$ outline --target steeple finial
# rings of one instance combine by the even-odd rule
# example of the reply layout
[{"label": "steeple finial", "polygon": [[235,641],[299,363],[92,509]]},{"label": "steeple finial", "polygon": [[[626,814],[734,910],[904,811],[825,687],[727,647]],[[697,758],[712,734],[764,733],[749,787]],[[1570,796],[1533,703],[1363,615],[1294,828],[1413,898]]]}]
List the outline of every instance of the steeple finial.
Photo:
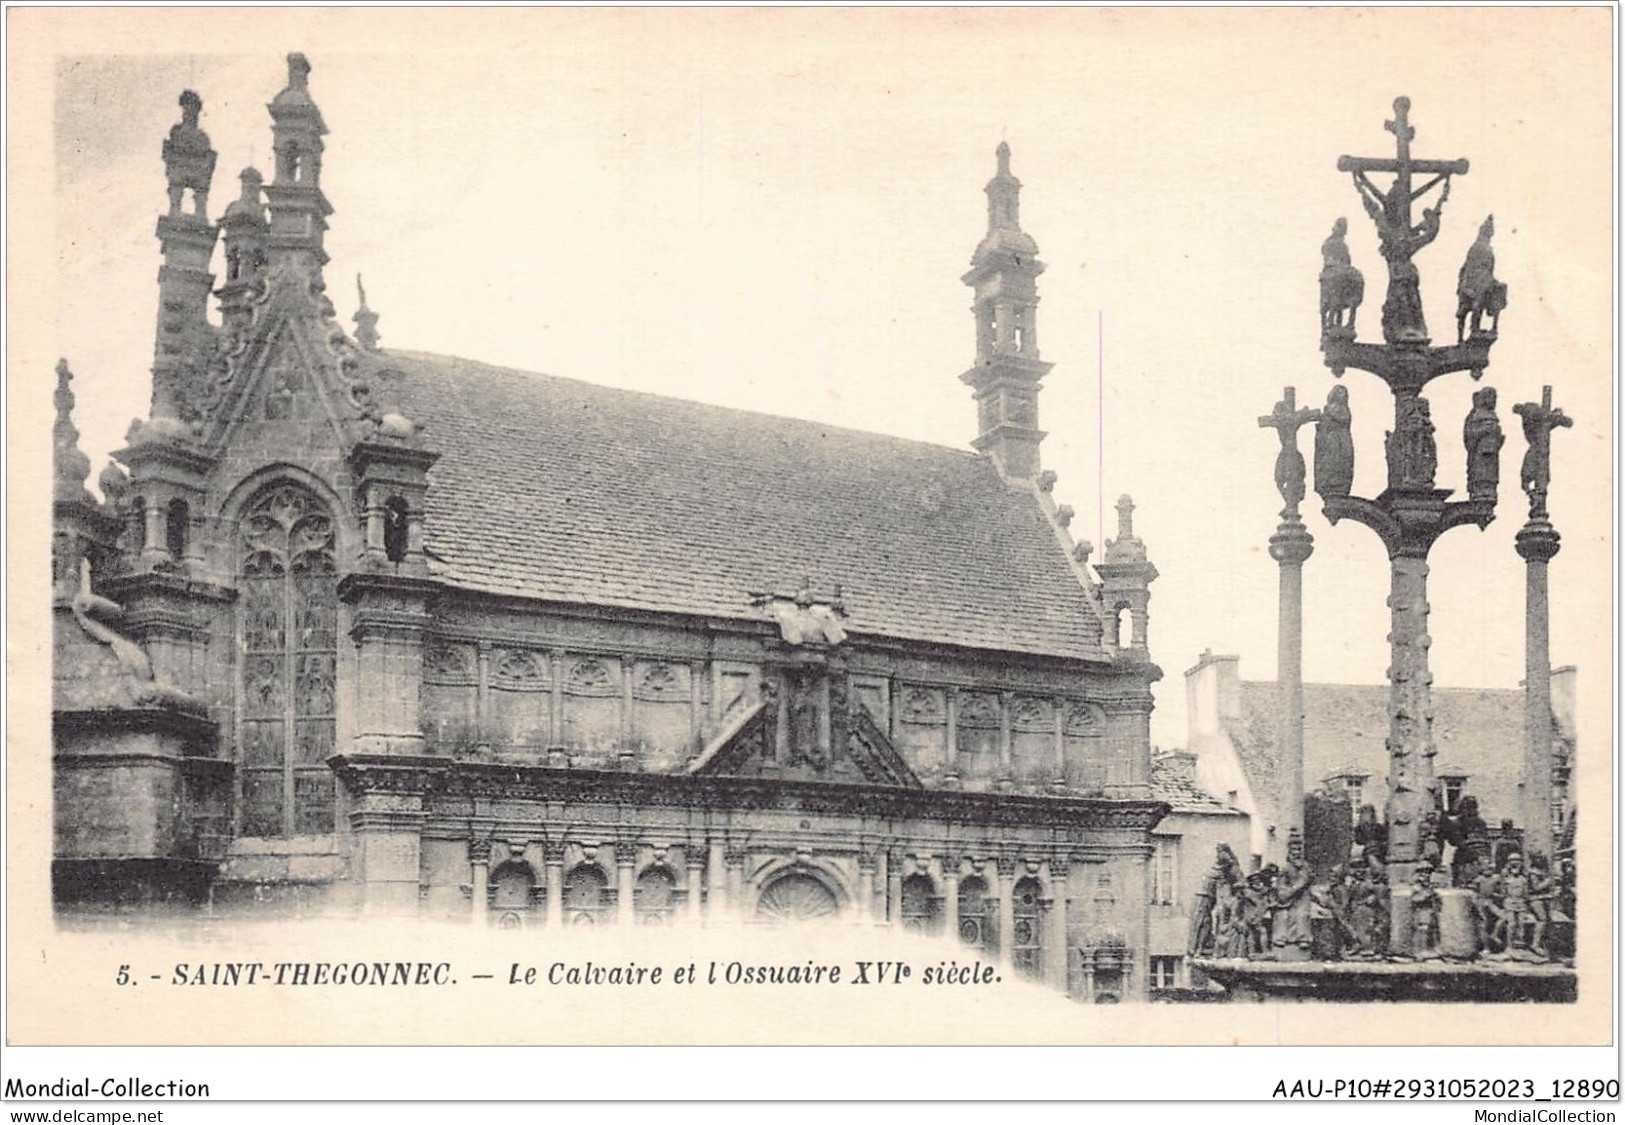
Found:
[{"label": "steeple finial", "polygon": [[321,191],[323,140],[327,128],[309,90],[310,63],[301,52],[287,55],[287,85],[270,101],[275,162],[272,182],[265,187],[271,218],[268,245],[272,267],[284,256],[302,260],[307,267],[311,256],[318,270],[328,259],[322,244],[332,208]]},{"label": "steeple finial", "polygon": [[1118,538],[1124,540],[1133,539],[1132,517],[1135,506],[1129,494],[1123,494],[1116,503],[1116,507],[1118,514]]},{"label": "steeple finial", "polygon": [[994,177],[985,188],[989,198],[989,233],[1001,230],[1019,231],[1019,197],[1021,182],[1010,172],[1010,146],[1002,140],[996,150],[997,169]]},{"label": "steeple finial", "polygon": [[368,308],[362,276],[359,272],[356,279],[359,306],[353,317],[356,326],[355,339],[365,351],[376,351],[380,337],[376,327],[380,315]]},{"label": "steeple finial", "polygon": [[54,498],[58,501],[90,501],[91,497],[84,485],[91,468],[90,460],[78,447],[79,432],[70,417],[75,404],[75,397],[70,386],[73,376],[66,359],[60,359],[56,367],[57,380],[54,398],[56,415],[53,430]]}]

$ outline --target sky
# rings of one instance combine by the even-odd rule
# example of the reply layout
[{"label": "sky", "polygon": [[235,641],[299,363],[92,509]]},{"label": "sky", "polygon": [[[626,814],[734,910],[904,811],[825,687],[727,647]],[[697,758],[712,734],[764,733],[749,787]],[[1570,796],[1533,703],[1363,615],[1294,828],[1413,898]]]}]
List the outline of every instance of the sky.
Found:
[{"label": "sky", "polygon": [[[386,347],[434,352],[961,447],[976,434],[971,393],[957,378],[974,356],[969,290],[958,281],[987,225],[984,188],[1003,140],[1022,183],[1021,224],[1041,247],[1039,338],[1051,371],[1039,400],[1044,456],[1081,539],[1114,536],[1116,497],[1135,497],[1135,527],[1161,574],[1151,593],[1150,651],[1163,670],[1152,740],[1166,747],[1185,742],[1183,673],[1204,649],[1239,654],[1246,679],[1275,675],[1277,570],[1266,550],[1281,504],[1272,482],[1276,435],[1257,426],[1290,383],[1303,404],[1320,405],[1334,382],[1318,356],[1318,247],[1340,215],[1368,285],[1362,339],[1376,337],[1384,279],[1373,232],[1338,155],[1392,156],[1392,100],[1409,95],[1417,156],[1472,161],[1453,186],[1439,240],[1417,257],[1429,323],[1441,343],[1453,332],[1455,274],[1485,214],[1495,213],[1497,269],[1511,296],[1484,384],[1497,387],[1506,440],[1498,521],[1447,533],[1430,557],[1434,680],[1441,685],[1516,687],[1524,672],[1524,567],[1512,544],[1526,511],[1516,478],[1524,443],[1510,405],[1538,398],[1544,383],[1577,425],[1555,436],[1551,516],[1565,543],[1552,568],[1552,662],[1578,665],[1593,746],[1608,744],[1612,529],[1610,13],[1605,9],[1335,9],[338,11],[322,9],[126,12],[12,11],[36,49],[13,57],[12,81],[36,84],[11,124],[44,143],[12,150],[12,174],[39,188],[32,214],[49,252],[19,264],[48,283],[30,293],[31,334],[11,350],[12,427],[47,406],[56,356],[72,362],[83,446],[98,470],[148,402],[158,260],[153,224],[166,203],[160,151],[184,87],[198,91],[218,159],[210,213],[234,199],[241,167],[270,168],[269,100],[285,83],[288,50],[310,56],[312,93],[329,125],[322,184],[332,205],[328,289],[348,325],[360,272]],[[1317,546],[1304,574],[1306,680],[1381,683],[1387,666],[1387,562],[1374,535],[1352,523],[1330,528],[1310,496],[1305,517]],[[1350,370],[1359,495],[1380,492],[1390,397],[1376,377]],[[1476,384],[1463,372],[1429,387],[1443,488],[1465,486],[1460,428]]]}]

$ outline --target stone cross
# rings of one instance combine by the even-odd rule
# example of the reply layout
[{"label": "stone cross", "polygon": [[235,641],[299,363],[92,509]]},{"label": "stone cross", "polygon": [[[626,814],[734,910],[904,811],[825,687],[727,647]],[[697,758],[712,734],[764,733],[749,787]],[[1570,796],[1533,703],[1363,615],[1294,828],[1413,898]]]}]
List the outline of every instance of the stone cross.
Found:
[{"label": "stone cross", "polygon": [[[1413,159],[1410,152],[1410,143],[1416,132],[1407,119],[1411,101],[1399,96],[1394,103],[1395,117],[1383,126],[1396,137],[1396,159],[1341,156],[1338,161],[1338,171],[1350,172],[1374,194],[1389,205],[1396,225],[1410,226],[1411,202],[1451,175],[1465,175],[1470,163],[1464,159],[1450,161]],[[1396,175],[1395,183],[1386,196],[1377,191],[1365,175],[1370,172],[1390,172]],[[1430,174],[1436,177],[1419,189],[1412,190],[1413,176],[1418,173]]]},{"label": "stone cross", "polygon": [[1574,421],[1560,409],[1552,406],[1552,387],[1546,384],[1543,388],[1541,403],[1517,403],[1512,410],[1523,419],[1523,430],[1528,446],[1521,468],[1521,484],[1530,501],[1530,521],[1544,521],[1547,517],[1546,497],[1550,480],[1550,442],[1552,430],[1558,427],[1572,427]]},{"label": "stone cross", "polygon": [[1305,498],[1306,465],[1303,457],[1297,448],[1297,431],[1304,425],[1320,419],[1320,410],[1312,408],[1298,408],[1295,401],[1295,387],[1284,387],[1283,399],[1277,403],[1272,414],[1259,417],[1257,422],[1261,428],[1271,428],[1277,431],[1281,446],[1275,469],[1275,483],[1286,505],[1281,514],[1287,521],[1297,521],[1299,517],[1298,505]]}]

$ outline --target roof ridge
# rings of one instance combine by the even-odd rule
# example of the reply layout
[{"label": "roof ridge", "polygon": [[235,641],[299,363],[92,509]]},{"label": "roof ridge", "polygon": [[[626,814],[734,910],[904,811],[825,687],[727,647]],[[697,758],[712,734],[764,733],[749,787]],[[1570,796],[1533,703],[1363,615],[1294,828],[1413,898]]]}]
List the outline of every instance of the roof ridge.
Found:
[{"label": "roof ridge", "polygon": [[579,386],[592,391],[647,398],[682,406],[704,409],[743,418],[754,418],[815,428],[846,435],[957,454],[967,459],[991,461],[986,455],[971,449],[918,438],[912,438],[791,415],[724,405],[652,391],[617,386],[574,377],[495,364],[459,356],[392,348],[376,353],[382,370],[392,367],[387,357],[398,357],[430,364],[451,362],[480,373],[518,379],[545,379]]}]

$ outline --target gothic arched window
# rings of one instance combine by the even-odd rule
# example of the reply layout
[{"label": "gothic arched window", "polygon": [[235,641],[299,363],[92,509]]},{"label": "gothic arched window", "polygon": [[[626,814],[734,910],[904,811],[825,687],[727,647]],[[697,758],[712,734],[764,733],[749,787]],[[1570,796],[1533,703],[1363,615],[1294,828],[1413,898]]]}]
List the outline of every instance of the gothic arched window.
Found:
[{"label": "gothic arched window", "polygon": [[333,523],[325,506],[307,490],[286,482],[263,491],[248,507],[241,522],[241,607],[243,667],[241,767],[243,788],[242,834],[246,836],[322,835],[334,829],[334,778],[325,760],[334,752],[337,644],[337,605]]}]

